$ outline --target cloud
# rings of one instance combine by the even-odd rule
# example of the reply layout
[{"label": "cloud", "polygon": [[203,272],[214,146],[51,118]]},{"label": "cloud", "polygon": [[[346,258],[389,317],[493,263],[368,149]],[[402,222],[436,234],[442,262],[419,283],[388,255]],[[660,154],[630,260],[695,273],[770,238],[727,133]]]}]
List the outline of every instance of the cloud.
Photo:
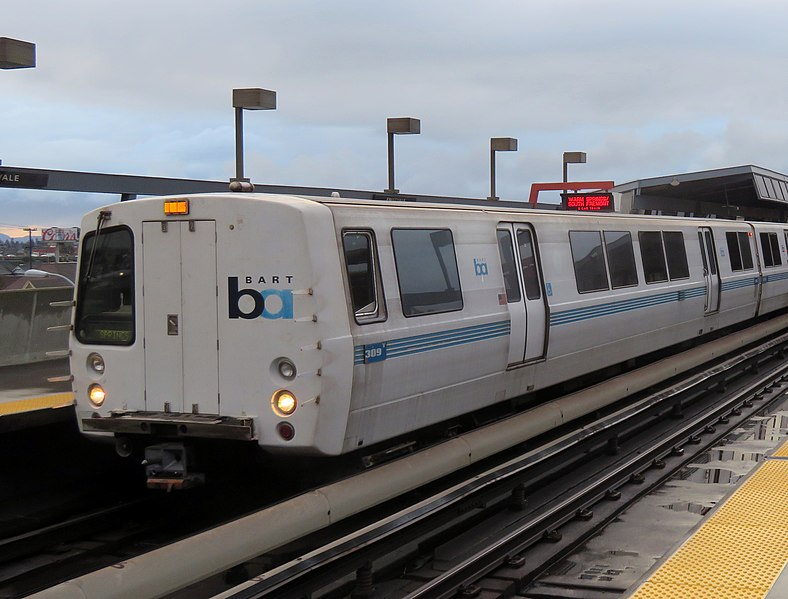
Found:
[{"label": "cloud", "polygon": [[[109,4],[99,0],[27,0],[5,16],[3,34],[37,43],[37,69],[2,72],[0,157],[6,165],[189,178],[227,180],[234,172],[232,87],[265,87],[278,91],[278,110],[244,113],[247,173],[256,181],[297,185],[382,189],[386,186],[385,118],[410,115],[422,119],[422,135],[397,139],[397,187],[410,192],[480,197],[489,194],[488,138],[499,135],[519,138],[519,152],[499,157],[497,187],[502,196],[527,198],[530,182],[560,179],[563,150],[586,150],[590,162],[569,167],[573,177],[622,181],[662,174],[752,163],[785,173],[788,161],[781,147],[788,129],[782,98],[788,97],[788,78],[779,76],[788,43],[781,29],[788,7],[775,0],[763,0],[756,10],[733,0],[636,4],[619,0],[488,1],[374,3],[361,0],[264,2],[250,0],[198,3],[175,0]],[[77,223],[80,212],[112,196],[67,195],[68,200],[50,199],[46,211],[33,192],[0,190],[6,220],[28,224],[36,213],[65,227]]]}]

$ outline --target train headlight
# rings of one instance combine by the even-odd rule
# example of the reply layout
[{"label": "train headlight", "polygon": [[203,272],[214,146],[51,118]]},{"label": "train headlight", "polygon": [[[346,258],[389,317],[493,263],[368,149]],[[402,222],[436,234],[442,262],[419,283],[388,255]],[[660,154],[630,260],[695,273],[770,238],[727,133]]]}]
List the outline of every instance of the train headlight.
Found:
[{"label": "train headlight", "polygon": [[272,397],[272,406],[275,413],[280,416],[289,416],[296,410],[297,404],[297,400],[294,394],[286,390],[278,390]]},{"label": "train headlight", "polygon": [[92,384],[88,390],[88,397],[90,402],[94,407],[99,408],[102,406],[106,398],[106,393],[102,386],[98,384]]},{"label": "train headlight", "polygon": [[103,374],[105,370],[105,363],[103,357],[99,354],[94,352],[88,355],[87,362],[89,368],[98,374]]},{"label": "train headlight", "polygon": [[293,362],[287,359],[282,359],[279,363],[277,367],[279,374],[284,378],[288,380],[294,379],[297,373],[295,365]]}]

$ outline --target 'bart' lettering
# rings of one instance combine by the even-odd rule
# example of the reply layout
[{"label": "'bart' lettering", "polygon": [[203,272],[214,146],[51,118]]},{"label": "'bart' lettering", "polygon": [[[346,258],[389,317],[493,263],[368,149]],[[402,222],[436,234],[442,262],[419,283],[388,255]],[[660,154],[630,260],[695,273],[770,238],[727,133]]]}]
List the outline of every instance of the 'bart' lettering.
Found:
[{"label": "'bart' lettering", "polygon": [[[261,317],[267,319],[293,319],[293,297],[292,290],[284,290],[268,289],[260,291],[253,289],[238,289],[238,277],[228,277],[228,316],[232,319],[253,319]],[[251,298],[253,305],[248,312],[243,310],[240,306],[240,299],[245,296]]]}]

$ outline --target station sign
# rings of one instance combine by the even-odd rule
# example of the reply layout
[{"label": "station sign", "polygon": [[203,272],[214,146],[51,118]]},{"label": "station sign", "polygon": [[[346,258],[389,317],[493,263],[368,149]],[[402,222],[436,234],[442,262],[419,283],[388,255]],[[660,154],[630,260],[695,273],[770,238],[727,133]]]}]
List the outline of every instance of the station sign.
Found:
[{"label": "station sign", "polygon": [[42,241],[47,242],[74,242],[79,241],[80,235],[80,230],[78,227],[66,228],[51,227],[42,230]]},{"label": "station sign", "polygon": [[562,194],[562,208],[565,210],[587,212],[610,212],[614,211],[614,203],[612,193],[592,192],[594,193],[566,193]]},{"label": "station sign", "polygon": [[0,187],[36,188],[46,188],[48,185],[48,174],[38,173],[29,173],[2,168],[0,171]]}]

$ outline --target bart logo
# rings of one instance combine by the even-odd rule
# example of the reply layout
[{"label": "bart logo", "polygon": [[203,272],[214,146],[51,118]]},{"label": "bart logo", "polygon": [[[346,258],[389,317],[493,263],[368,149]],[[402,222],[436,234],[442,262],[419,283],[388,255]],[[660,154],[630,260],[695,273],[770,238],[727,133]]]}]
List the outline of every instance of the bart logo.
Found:
[{"label": "bart logo", "polygon": [[[247,319],[253,319],[261,317],[267,319],[293,319],[293,297],[292,290],[267,289],[259,291],[251,288],[239,289],[238,284],[238,277],[228,277],[228,316],[232,319],[242,318]],[[240,304],[244,295],[252,300],[253,305],[249,311],[244,311]],[[249,301],[246,306],[249,307]]]}]

